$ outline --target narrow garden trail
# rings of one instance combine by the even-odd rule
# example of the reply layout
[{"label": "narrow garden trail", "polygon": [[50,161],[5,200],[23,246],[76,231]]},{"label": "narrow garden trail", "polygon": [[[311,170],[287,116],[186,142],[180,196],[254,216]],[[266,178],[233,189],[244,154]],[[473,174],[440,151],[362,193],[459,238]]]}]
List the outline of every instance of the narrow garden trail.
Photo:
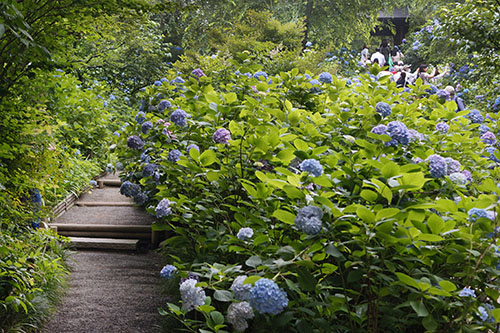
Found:
[{"label": "narrow garden trail", "polygon": [[[165,302],[159,291],[159,273],[162,267],[160,257],[151,251],[144,253],[150,241],[143,239],[138,242],[140,253],[135,250],[117,251],[113,244],[117,241],[134,236],[134,231],[139,239],[145,230],[138,233],[133,230],[134,226],[151,225],[151,217],[136,207],[131,206],[129,200],[119,194],[119,187],[105,187],[101,189],[95,189],[83,196],[72,208],[59,218],[53,225],[58,226],[58,233],[68,236],[77,236],[73,242],[77,248],[89,248],[76,251],[71,257],[70,262],[72,270],[68,289],[58,310],[45,328],[45,333],[80,332],[160,332],[160,320],[157,309]],[[92,249],[92,239],[107,239],[102,237],[108,237],[110,245],[106,250],[106,243],[97,243],[97,249]],[[133,228],[126,230],[123,235],[119,235],[118,225]],[[115,227],[111,232],[105,226]],[[87,242],[84,237],[89,237]]]}]

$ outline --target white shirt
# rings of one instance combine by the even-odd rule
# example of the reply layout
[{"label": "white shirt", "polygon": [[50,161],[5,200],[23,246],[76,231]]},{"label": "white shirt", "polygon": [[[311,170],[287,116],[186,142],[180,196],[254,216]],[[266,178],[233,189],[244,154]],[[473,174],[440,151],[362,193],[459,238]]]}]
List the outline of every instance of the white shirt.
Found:
[{"label": "white shirt", "polygon": [[383,54],[379,52],[375,52],[371,57],[371,62],[373,63],[376,58],[380,67],[385,65],[385,58]]},{"label": "white shirt", "polygon": [[364,48],[361,52],[361,58],[360,62],[363,64],[366,64],[366,61],[369,60],[369,52],[368,48]]}]

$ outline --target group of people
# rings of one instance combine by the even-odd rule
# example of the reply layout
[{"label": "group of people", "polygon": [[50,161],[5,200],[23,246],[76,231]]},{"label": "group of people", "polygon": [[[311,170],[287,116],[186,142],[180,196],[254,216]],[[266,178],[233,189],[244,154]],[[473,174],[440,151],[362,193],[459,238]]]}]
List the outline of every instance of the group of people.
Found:
[{"label": "group of people", "polygon": [[[424,85],[434,85],[450,71],[448,66],[441,73],[436,67],[429,73],[427,64],[422,64],[412,73],[411,66],[403,62],[404,56],[398,46],[391,48],[387,40],[383,39],[381,44],[371,56],[367,45],[364,45],[361,55],[360,64],[367,66],[377,63],[380,67],[388,67],[388,70],[384,70],[379,73],[377,77],[382,77],[389,76],[392,81],[396,82],[397,87],[403,88],[414,84],[419,77]],[[449,100],[455,101],[457,105],[457,111],[461,111],[465,109],[464,101],[455,94],[455,89],[451,86],[447,86],[444,90],[447,92]]]}]

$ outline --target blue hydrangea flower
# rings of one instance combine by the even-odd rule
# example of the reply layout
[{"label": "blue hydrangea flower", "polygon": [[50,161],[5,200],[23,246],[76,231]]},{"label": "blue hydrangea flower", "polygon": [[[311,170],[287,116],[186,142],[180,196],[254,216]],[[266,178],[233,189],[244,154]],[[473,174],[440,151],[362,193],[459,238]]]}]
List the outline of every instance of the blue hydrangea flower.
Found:
[{"label": "blue hydrangea flower", "polygon": [[449,125],[447,123],[443,122],[440,122],[436,124],[435,129],[440,132],[444,134],[448,132],[449,130]]},{"label": "blue hydrangea flower", "polygon": [[149,199],[147,194],[144,192],[139,192],[138,194],[133,197],[134,202],[139,205],[141,205],[145,204],[148,200]]},{"label": "blue hydrangea flower", "polygon": [[388,135],[387,130],[387,126],[383,125],[384,124],[380,124],[376,126],[370,131],[375,134],[381,135],[383,134]]},{"label": "blue hydrangea flower", "polygon": [[239,230],[237,234],[237,238],[241,240],[247,240],[251,238],[253,236],[254,232],[252,229],[253,228],[245,227]]},{"label": "blue hydrangea flower", "polygon": [[129,181],[124,181],[126,182],[123,182],[120,188],[120,192],[121,194],[126,196],[127,197],[135,197],[141,190],[140,186],[136,184],[134,184]]},{"label": "blue hydrangea flower", "polygon": [[247,300],[249,292],[252,287],[252,284],[243,284],[247,277],[247,275],[242,275],[236,277],[231,286],[230,289],[233,293],[235,299],[240,300]]},{"label": "blue hydrangea flower", "polygon": [[147,134],[153,127],[153,125],[151,121],[147,121],[142,124],[141,129],[142,133]]},{"label": "blue hydrangea flower", "polygon": [[379,102],[376,104],[375,111],[378,113],[384,118],[392,114],[392,110],[389,104],[384,102]]},{"label": "blue hydrangea flower", "polygon": [[182,154],[179,150],[175,149],[174,149],[170,151],[167,157],[167,159],[171,162],[175,163],[181,158],[179,157],[183,155]]},{"label": "blue hydrangea flower", "polygon": [[162,82],[160,81],[155,81],[154,84],[156,86],[161,86],[162,84]]},{"label": "blue hydrangea flower", "polygon": [[163,112],[166,109],[171,107],[172,105],[170,101],[166,100],[161,100],[157,107],[159,112]]},{"label": "blue hydrangea flower", "polygon": [[408,131],[408,132],[410,136],[410,140],[411,142],[418,141],[423,141],[425,139],[423,134],[413,129],[412,129]]},{"label": "blue hydrangea flower", "polygon": [[450,182],[451,181],[456,184],[461,185],[466,185],[468,182],[466,175],[461,172],[456,172],[449,175]]},{"label": "blue hydrangea flower", "polygon": [[463,170],[465,171],[462,171],[462,175],[463,173],[466,178],[468,183],[472,183],[473,180],[471,172],[467,170]]},{"label": "blue hydrangea flower", "polygon": [[491,314],[491,310],[495,309],[495,307],[493,305],[486,303],[481,306],[478,307],[478,310],[479,316],[482,322],[490,323],[494,323],[495,321],[494,317]]},{"label": "blue hydrangea flower", "polygon": [[248,301],[251,306],[258,312],[262,314],[267,314],[267,313],[275,315],[283,311],[284,308],[288,306],[288,299],[286,293],[281,289],[278,286],[275,282],[266,278],[261,278],[256,282],[249,292]]},{"label": "blue hydrangea flower", "polygon": [[479,110],[474,109],[470,111],[467,116],[473,124],[474,123],[481,123],[485,120],[484,119],[482,115]]},{"label": "blue hydrangea flower", "polygon": [[485,150],[489,155],[489,159],[495,162],[500,163],[500,160],[494,155],[497,151],[498,150],[494,147],[488,146],[490,147],[486,147]]},{"label": "blue hydrangea flower", "polygon": [[305,45],[308,49],[309,48],[313,46],[312,42],[308,41],[308,43],[307,41]]},{"label": "blue hydrangea flower", "polygon": [[310,205],[300,209],[295,219],[295,224],[300,230],[309,235],[313,235],[318,233],[321,230],[323,213],[319,207]]},{"label": "blue hydrangea flower", "polygon": [[175,266],[171,265],[167,265],[163,267],[160,273],[160,275],[162,278],[169,279],[173,277],[176,273],[177,272],[177,268]]},{"label": "blue hydrangea flower", "polygon": [[468,217],[471,222],[474,222],[478,220],[476,219],[483,218],[490,218],[490,216],[487,211],[483,209],[473,208],[468,211]]},{"label": "blue hydrangea flower", "polygon": [[460,172],[461,168],[461,166],[460,162],[457,161],[452,158],[448,158],[450,157],[444,159],[447,165],[447,174],[449,175],[453,173]]},{"label": "blue hydrangea flower", "polygon": [[181,284],[179,289],[182,301],[182,308],[187,311],[190,311],[204,304],[206,297],[205,293],[201,287],[196,287],[197,281],[193,279],[187,279]]},{"label": "blue hydrangea flower", "polygon": [[494,111],[498,111],[500,107],[500,96],[498,97],[497,97],[492,107]]},{"label": "blue hydrangea flower", "polygon": [[152,176],[157,169],[158,168],[156,164],[146,164],[143,169],[142,173],[143,177],[148,177]]},{"label": "blue hydrangea flower", "polygon": [[200,150],[198,145],[194,144],[191,144],[187,146],[186,150],[189,155],[189,151],[192,149],[194,149],[198,151],[199,152]]},{"label": "blue hydrangea flower", "polygon": [[469,288],[469,287],[465,287],[460,291],[459,296],[462,297],[472,297],[476,298],[475,291]]},{"label": "blue hydrangea flower", "polygon": [[166,216],[171,215],[172,211],[170,207],[171,202],[168,199],[164,198],[158,203],[155,209],[155,213],[157,218],[161,218]]},{"label": "blue hydrangea flower", "polygon": [[492,145],[496,144],[497,140],[495,135],[491,132],[487,131],[481,136],[481,140],[485,143],[491,145]]},{"label": "blue hydrangea flower", "polygon": [[447,164],[445,158],[442,157],[438,155],[435,154],[428,157],[427,160],[429,163],[429,167],[430,173],[433,178],[439,178],[443,177],[448,174],[447,173]]},{"label": "blue hydrangea flower", "polygon": [[118,138],[122,135],[117,131],[116,131],[112,133],[114,134],[113,135],[117,136]]},{"label": "blue hydrangea flower", "polygon": [[127,143],[128,147],[133,148],[131,149],[141,150],[144,148],[145,144],[145,143],[140,137],[133,135],[127,139]]},{"label": "blue hydrangea flower", "polygon": [[181,85],[185,83],[185,80],[178,76],[172,80],[171,83],[172,84],[176,84]]},{"label": "blue hydrangea flower", "polygon": [[247,320],[252,319],[254,315],[253,311],[249,303],[245,301],[241,302],[231,303],[228,308],[226,317],[228,322],[233,325],[234,330],[238,332],[242,332],[246,330],[248,326]]},{"label": "blue hydrangea flower", "polygon": [[311,80],[312,78],[309,74],[305,73],[307,74],[304,74],[304,78],[308,80]]},{"label": "blue hydrangea flower", "polygon": [[141,111],[137,113],[135,119],[138,122],[136,123],[142,124],[145,120],[145,113]]},{"label": "blue hydrangea flower", "polygon": [[404,145],[408,145],[410,141],[410,134],[406,125],[399,121],[393,121],[388,123],[387,128],[388,135],[393,139],[389,142],[385,144],[389,145],[396,145],[400,144]]},{"label": "blue hydrangea flower", "polygon": [[265,79],[266,81],[268,78],[268,77],[267,73],[266,73],[262,71],[260,71],[256,72],[253,76],[255,78],[259,80],[260,80],[261,77]]},{"label": "blue hydrangea flower", "polygon": [[229,130],[222,128],[220,128],[215,131],[212,137],[214,141],[214,142],[218,143],[227,144],[231,138],[231,134]]},{"label": "blue hydrangea flower", "polygon": [[203,77],[201,76],[206,76],[203,71],[199,68],[195,69],[190,73],[193,75],[197,77],[198,78]]},{"label": "blue hydrangea flower", "polygon": [[30,191],[29,189],[30,201],[33,203],[38,206],[41,206],[42,202],[42,197],[40,191],[37,189],[31,189]]},{"label": "blue hydrangea flower", "polygon": [[300,164],[300,170],[303,171],[307,172],[311,174],[315,177],[320,177],[323,173],[323,168],[319,161],[318,161],[314,159],[309,159],[302,161]]},{"label": "blue hydrangea flower", "polygon": [[319,80],[313,79],[308,82],[313,86],[310,90],[310,92],[315,93],[316,93],[320,92],[320,88],[316,86],[321,86],[321,82]]},{"label": "blue hydrangea flower", "polygon": [[181,109],[178,109],[171,113],[170,119],[172,122],[178,126],[183,127],[187,125],[187,119],[188,115],[185,111]]},{"label": "blue hydrangea flower", "polygon": [[90,180],[89,183],[90,186],[95,187],[97,186],[97,181],[95,180]]},{"label": "blue hydrangea flower", "polygon": [[332,75],[328,72],[323,72],[321,73],[320,73],[318,78],[320,82],[325,83],[332,83],[333,79]]},{"label": "blue hydrangea flower", "polygon": [[481,124],[478,128],[479,132],[482,134],[486,133],[486,132],[490,131],[490,128],[487,126],[483,124]]}]

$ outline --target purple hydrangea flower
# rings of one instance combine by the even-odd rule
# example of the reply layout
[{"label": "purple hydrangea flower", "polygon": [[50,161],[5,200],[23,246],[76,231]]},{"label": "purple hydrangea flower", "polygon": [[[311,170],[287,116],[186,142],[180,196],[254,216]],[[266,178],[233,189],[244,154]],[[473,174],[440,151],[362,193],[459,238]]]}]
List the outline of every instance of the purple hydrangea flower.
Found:
[{"label": "purple hydrangea flower", "polygon": [[144,166],[142,173],[143,177],[148,177],[153,176],[154,173],[157,169],[158,168],[156,164],[146,164],[146,166]]},{"label": "purple hydrangea flower", "polygon": [[245,227],[239,230],[237,234],[237,238],[241,240],[246,240],[251,239],[254,233],[252,229],[253,228]]},{"label": "purple hydrangea flower", "polygon": [[160,275],[162,278],[169,279],[173,277],[177,271],[177,269],[175,266],[171,265],[167,265],[163,267],[160,273]]},{"label": "purple hydrangea flower", "polygon": [[449,125],[447,123],[443,122],[440,122],[436,124],[435,129],[440,132],[444,134],[448,132],[449,130]]},{"label": "purple hydrangea flower", "polygon": [[482,115],[478,110],[474,109],[472,110],[471,110],[467,116],[473,124],[474,123],[481,123],[485,120],[484,119]]},{"label": "purple hydrangea flower", "polygon": [[486,132],[490,131],[490,128],[487,126],[483,124],[481,124],[478,128],[479,132],[482,134],[486,133]]},{"label": "purple hydrangea flower", "polygon": [[300,167],[301,171],[305,171],[311,174],[316,177],[322,176],[323,172],[323,168],[320,162],[314,159],[308,159],[301,162]]},{"label": "purple hydrangea flower", "polygon": [[186,150],[189,155],[189,151],[192,149],[196,149],[199,153],[200,150],[198,146],[199,145],[193,144],[191,144],[187,146]]},{"label": "purple hydrangea flower", "polygon": [[418,141],[423,141],[425,139],[423,134],[413,129],[412,129],[407,132],[410,134],[410,140],[411,142]]},{"label": "purple hydrangea flower", "polygon": [[141,111],[137,113],[135,119],[138,122],[136,123],[142,124],[145,120],[145,113]]},{"label": "purple hydrangea flower", "polygon": [[199,68],[195,69],[190,73],[193,75],[197,77],[198,78],[203,77],[201,76],[206,76],[203,71]]},{"label": "purple hydrangea flower", "polygon": [[388,135],[387,130],[387,126],[383,125],[384,124],[380,124],[376,126],[370,131],[375,134],[381,135],[383,134]]},{"label": "purple hydrangea flower", "polygon": [[190,272],[188,272],[188,276],[185,278],[181,278],[179,283],[180,285],[185,281],[190,279],[194,280],[198,282],[199,280],[199,276],[197,274]]},{"label": "purple hydrangea flower", "polygon": [[467,170],[463,170],[462,173],[466,178],[468,182],[468,183],[472,183],[473,180],[471,172]]},{"label": "purple hydrangea flower", "polygon": [[182,154],[179,150],[175,149],[174,149],[170,151],[167,157],[167,159],[171,162],[175,163],[181,158],[179,157],[183,155]]},{"label": "purple hydrangea flower", "polygon": [[385,144],[389,145],[396,145],[400,144],[404,145],[408,145],[410,141],[410,134],[406,125],[399,121],[393,121],[388,123],[387,127],[387,131],[389,135],[393,139],[389,142]]},{"label": "purple hydrangea flower", "polygon": [[392,114],[392,110],[389,104],[384,102],[378,102],[376,105],[375,111],[381,115],[384,118]]},{"label": "purple hydrangea flower", "polygon": [[141,150],[144,148],[145,144],[145,143],[140,137],[133,135],[127,139],[127,143],[128,147],[133,148],[131,149]]},{"label": "purple hydrangea flower", "polygon": [[127,197],[135,197],[141,190],[140,186],[136,184],[134,184],[129,181],[124,181],[126,182],[123,182],[120,188],[120,192],[121,194],[126,196]]},{"label": "purple hydrangea flower", "polygon": [[97,181],[95,180],[90,180],[89,183],[90,186],[95,187],[97,186]]},{"label": "purple hydrangea flower", "polygon": [[178,126],[183,127],[187,125],[187,119],[188,115],[185,111],[181,109],[178,109],[173,112],[172,113],[170,119],[172,122]]},{"label": "purple hydrangea flower", "polygon": [[214,142],[218,143],[227,144],[231,138],[231,134],[229,130],[222,128],[220,128],[215,131],[212,138],[213,138]]},{"label": "purple hydrangea flower", "polygon": [[496,144],[497,140],[495,135],[492,132],[488,131],[481,136],[481,140],[485,143],[491,145],[492,145]]},{"label": "purple hydrangea flower", "polygon": [[321,73],[320,73],[318,78],[320,82],[325,83],[332,83],[333,79],[332,75],[328,72],[323,72]]},{"label": "purple hydrangea flower", "polygon": [[500,163],[500,160],[494,155],[497,151],[498,150],[494,147],[490,146],[488,147],[486,147],[485,150],[488,154],[489,152],[489,159],[495,162]]},{"label": "purple hydrangea flower", "polygon": [[321,230],[323,213],[321,209],[316,206],[310,205],[300,209],[296,217],[294,222],[298,229],[309,235],[313,235],[318,233]]},{"label": "purple hydrangea flower", "polygon": [[139,192],[138,194],[133,197],[135,203],[139,205],[142,205],[146,203],[148,199],[148,198],[147,194],[143,192]]},{"label": "purple hydrangea flower", "polygon": [[447,165],[447,174],[449,175],[456,172],[460,172],[461,168],[461,166],[460,162],[457,161],[452,158],[448,158],[450,157],[444,159]]},{"label": "purple hydrangea flower", "polygon": [[170,207],[171,202],[168,199],[164,198],[158,203],[155,209],[155,213],[157,218],[161,218],[169,215],[173,212],[172,211]]},{"label": "purple hydrangea flower", "polygon": [[166,100],[162,100],[158,105],[158,110],[159,112],[163,112],[166,109],[171,107],[172,105],[170,101]]},{"label": "purple hydrangea flower", "polygon": [[151,121],[147,121],[142,124],[141,129],[142,133],[147,134],[153,127],[153,125]]},{"label": "purple hydrangea flower", "polygon": [[288,299],[286,293],[273,281],[266,278],[260,278],[249,291],[248,301],[252,307],[258,312],[262,314],[267,314],[267,313],[275,315],[283,311],[284,308],[288,306]]},{"label": "purple hydrangea flower", "polygon": [[438,155],[435,154],[428,157],[427,160],[429,164],[430,173],[433,178],[439,178],[443,177],[448,174],[447,173],[447,164],[445,158],[442,157]]}]

